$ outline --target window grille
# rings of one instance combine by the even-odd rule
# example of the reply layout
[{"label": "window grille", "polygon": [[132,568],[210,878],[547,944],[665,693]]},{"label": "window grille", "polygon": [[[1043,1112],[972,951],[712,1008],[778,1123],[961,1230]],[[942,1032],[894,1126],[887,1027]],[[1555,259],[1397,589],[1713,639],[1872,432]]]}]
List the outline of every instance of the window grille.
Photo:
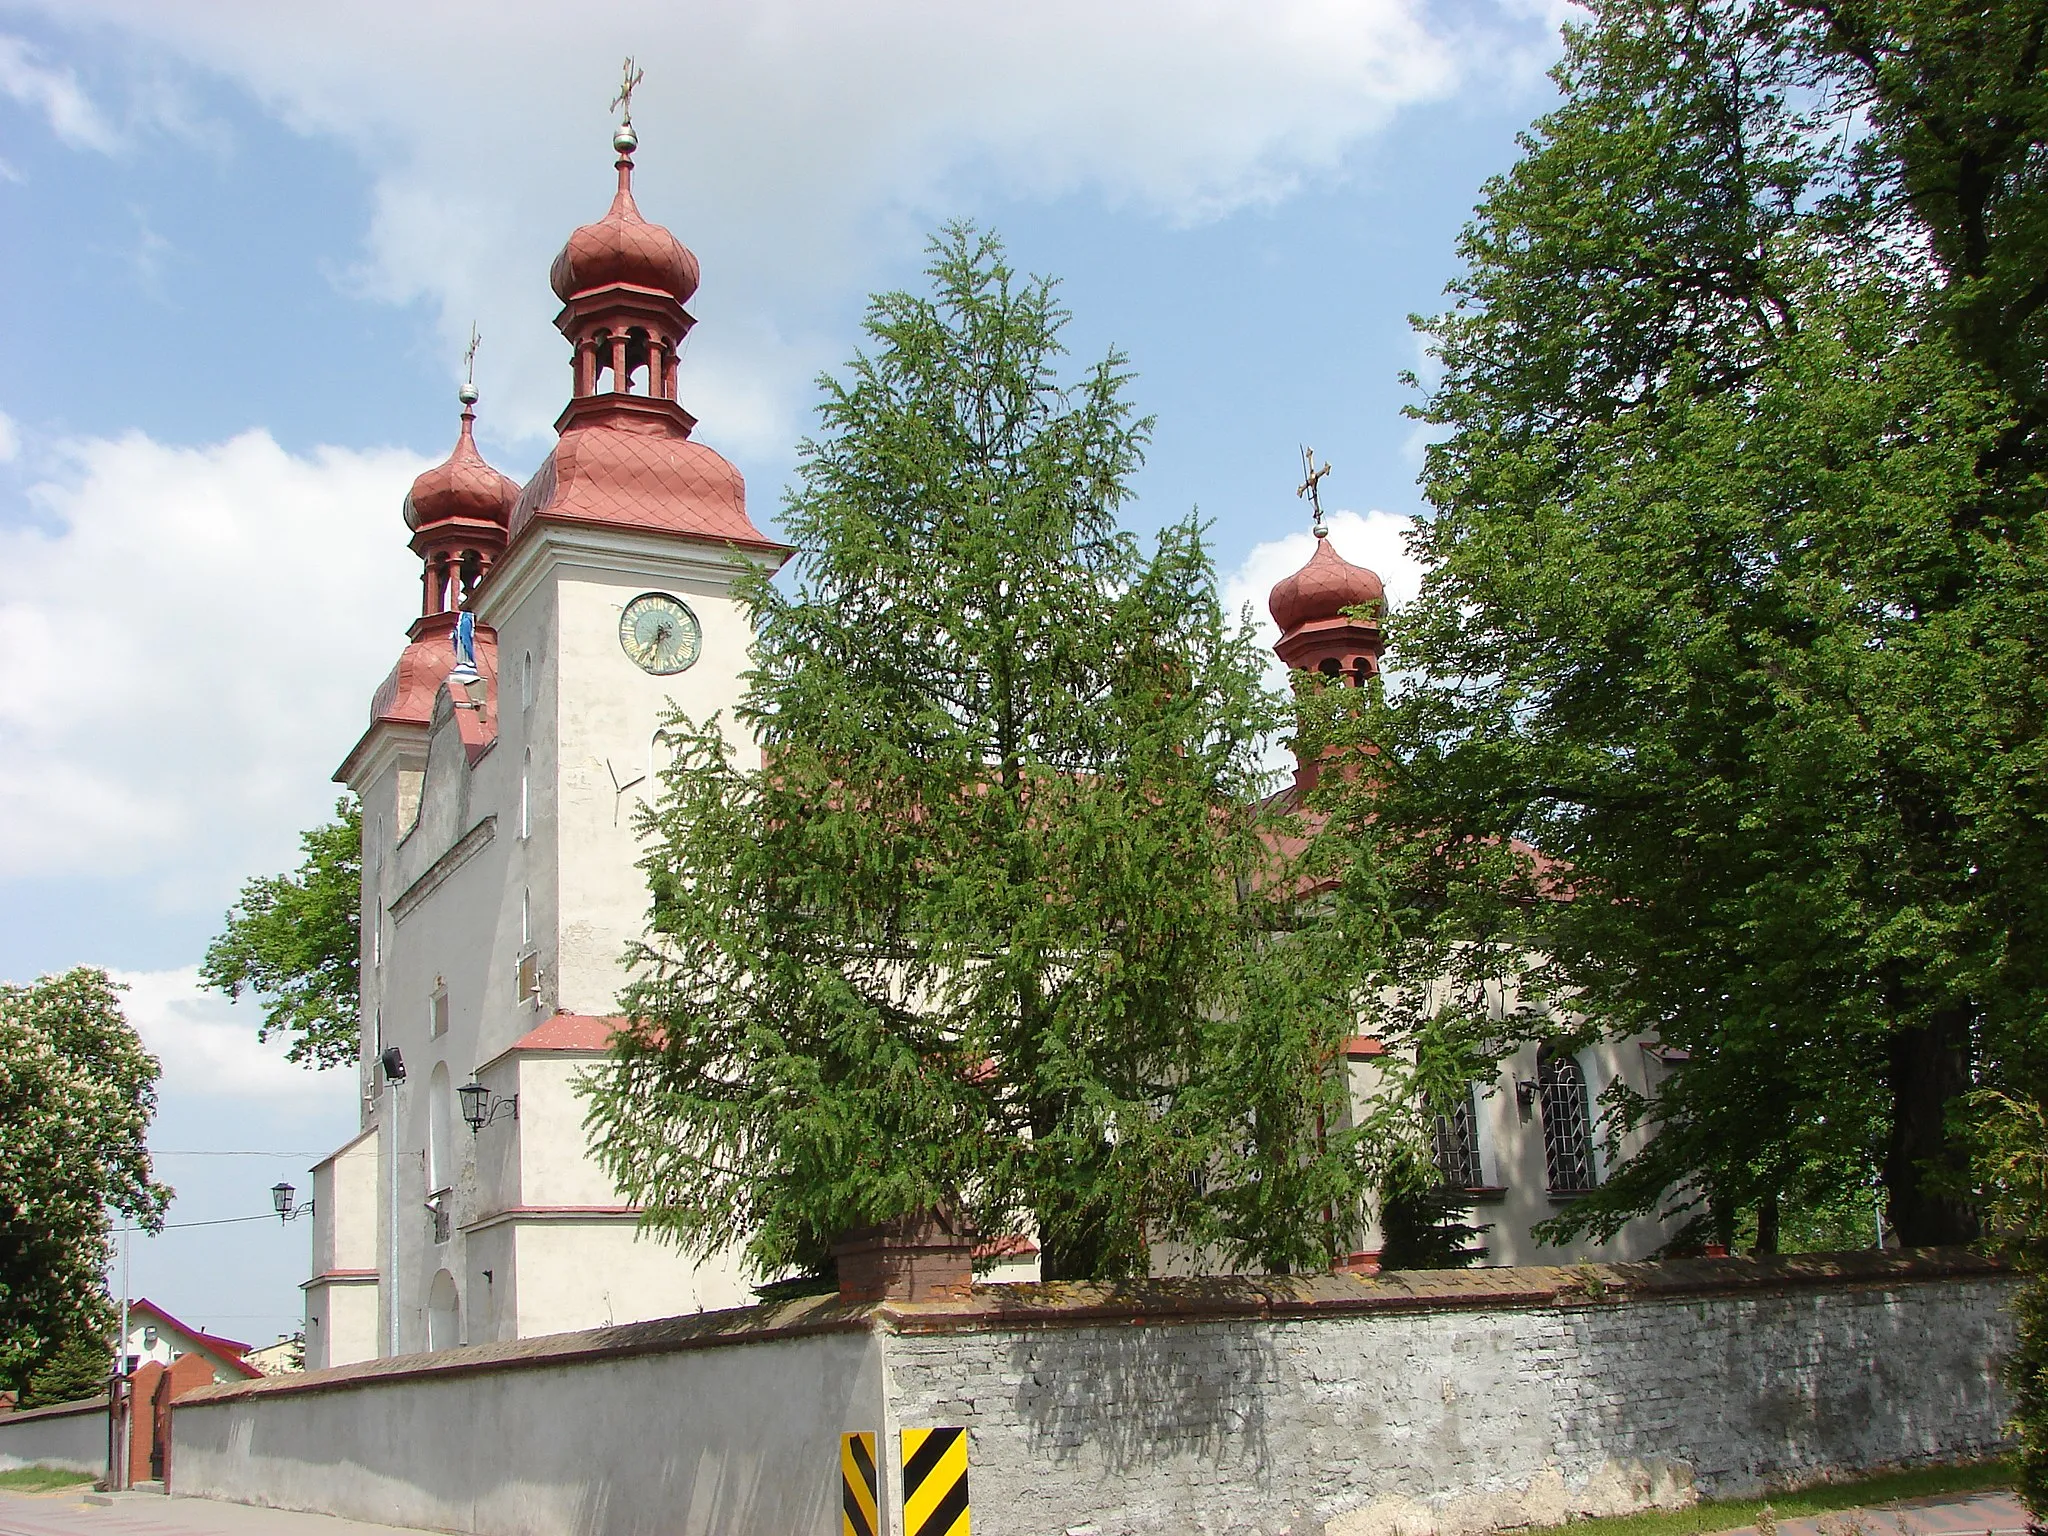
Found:
[{"label": "window grille", "polygon": [[1548,1187],[1552,1193],[1581,1193],[1595,1188],[1590,1112],[1586,1083],[1577,1062],[1570,1055],[1544,1048],[1539,1055],[1538,1074]]},{"label": "window grille", "polygon": [[1478,1189],[1486,1186],[1480,1153],[1474,1092],[1468,1087],[1462,1095],[1441,1110],[1435,1117],[1434,1138],[1434,1161],[1445,1186],[1456,1189]]}]

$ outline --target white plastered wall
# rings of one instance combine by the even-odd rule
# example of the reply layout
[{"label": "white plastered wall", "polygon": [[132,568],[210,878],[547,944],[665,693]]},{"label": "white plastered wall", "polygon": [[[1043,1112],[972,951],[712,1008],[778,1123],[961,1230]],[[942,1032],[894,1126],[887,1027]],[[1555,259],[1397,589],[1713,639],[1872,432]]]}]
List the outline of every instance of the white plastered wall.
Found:
[{"label": "white plastered wall", "polygon": [[[731,729],[752,636],[746,613],[729,592],[734,569],[720,549],[681,550],[672,545],[660,554],[631,546],[611,551],[584,546],[568,550],[554,572],[558,656],[559,750],[555,838],[559,868],[559,946],[554,965],[558,1005],[572,1013],[613,1013],[626,976],[621,961],[625,945],[645,931],[647,889],[637,865],[641,850],[633,825],[637,809],[659,791],[658,774],[667,761],[655,749],[654,736],[671,703],[699,722],[720,711],[747,767],[758,761],[757,749]],[[678,675],[650,676],[626,657],[618,638],[621,612],[636,596],[653,590],[680,598],[696,616],[703,634],[698,662]]]}]

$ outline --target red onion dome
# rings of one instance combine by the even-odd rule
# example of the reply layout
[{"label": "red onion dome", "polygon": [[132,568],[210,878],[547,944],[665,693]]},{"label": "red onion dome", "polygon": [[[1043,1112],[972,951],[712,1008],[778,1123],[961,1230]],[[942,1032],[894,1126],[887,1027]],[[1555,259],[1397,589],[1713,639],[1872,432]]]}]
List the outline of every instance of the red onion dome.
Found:
[{"label": "red onion dome", "polygon": [[630,145],[623,130],[620,138],[619,183],[613,202],[603,219],[576,229],[551,266],[550,281],[555,294],[565,303],[580,294],[620,284],[670,294],[678,303],[686,303],[698,286],[701,271],[697,257],[666,228],[643,220],[632,197]]},{"label": "red onion dome", "polygon": [[507,525],[521,490],[517,483],[488,465],[477,449],[472,432],[474,412],[469,405],[474,393],[466,389],[459,438],[448,459],[417,477],[403,503],[403,515],[408,528],[416,531],[423,526],[458,519]]},{"label": "red onion dome", "polygon": [[1312,622],[1339,618],[1347,608],[1384,603],[1384,587],[1381,579],[1373,570],[1350,563],[1337,554],[1327,537],[1319,533],[1314,554],[1304,567],[1276,584],[1269,595],[1269,611],[1284,634]]}]

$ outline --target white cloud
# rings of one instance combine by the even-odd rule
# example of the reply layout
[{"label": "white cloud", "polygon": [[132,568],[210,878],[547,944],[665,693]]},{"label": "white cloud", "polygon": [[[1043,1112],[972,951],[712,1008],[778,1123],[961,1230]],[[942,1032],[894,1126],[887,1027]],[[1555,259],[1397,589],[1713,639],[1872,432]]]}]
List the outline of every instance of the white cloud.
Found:
[{"label": "white cloud", "polygon": [[960,5],[946,0],[795,0],[596,9],[538,0],[424,6],[397,0],[308,9],[206,0],[44,0],[60,26],[88,17],[122,26],[162,53],[240,82],[293,128],[350,143],[371,173],[373,213],[352,284],[383,299],[424,299],[436,310],[451,369],[473,318],[491,339],[484,364],[489,430],[538,437],[559,408],[567,366],[543,284],[548,261],[571,227],[599,215],[608,197],[609,98],[621,55],[631,50],[648,71],[637,101],[641,206],[696,247],[707,273],[689,364],[691,397],[708,406],[706,437],[741,448],[787,446],[808,377],[836,359],[804,314],[867,283],[937,217],[960,208],[964,186],[1030,198],[1084,192],[1184,223],[1279,200],[1307,182],[1341,173],[1347,154],[1411,104],[1443,97],[1479,76],[1513,76],[1552,45],[1534,0],[1504,0],[1458,27],[1431,20],[1421,0],[1273,0],[1256,7],[1216,0],[1049,0],[1037,6]]},{"label": "white cloud", "polygon": [[320,449],[295,457],[261,431],[205,448],[169,448],[139,434],[50,445],[51,474],[27,490],[39,523],[0,525],[0,878],[81,873],[146,882],[165,908],[223,910],[241,879],[294,862],[297,830],[321,818],[339,792],[327,778],[367,723],[368,698],[399,652],[418,591],[397,508],[421,461],[404,451]]},{"label": "white cloud", "polygon": [[128,987],[122,998],[123,1012],[161,1064],[160,1101],[212,1098],[254,1099],[267,1102],[353,1099],[354,1074],[346,1069],[316,1073],[286,1060],[283,1041],[258,1042],[256,1031],[261,1016],[257,1005],[247,1000],[237,1003],[200,988],[196,966],[151,972],[110,971],[112,979]]},{"label": "white cloud", "polygon": [[18,457],[20,449],[19,431],[12,417],[0,410],[0,464],[11,463]]},{"label": "white cloud", "polygon": [[46,66],[37,50],[21,38],[0,33],[0,92],[14,101],[42,113],[52,132],[68,145],[112,154],[120,142],[81,88],[74,71]]}]

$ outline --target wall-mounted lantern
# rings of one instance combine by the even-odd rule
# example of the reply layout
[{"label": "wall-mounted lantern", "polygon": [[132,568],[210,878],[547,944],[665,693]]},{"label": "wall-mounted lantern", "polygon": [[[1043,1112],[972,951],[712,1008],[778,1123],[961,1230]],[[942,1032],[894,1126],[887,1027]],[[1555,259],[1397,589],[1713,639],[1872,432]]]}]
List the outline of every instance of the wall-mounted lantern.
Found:
[{"label": "wall-mounted lantern", "polygon": [[457,1089],[457,1095],[461,1102],[463,1118],[475,1135],[502,1113],[509,1113],[512,1119],[517,1119],[517,1095],[502,1097],[492,1095],[488,1088],[472,1076],[472,1080]]},{"label": "wall-mounted lantern", "polygon": [[273,1208],[282,1224],[314,1211],[315,1203],[310,1201],[302,1206],[295,1206],[295,1188],[290,1182],[281,1181],[271,1188]]}]

